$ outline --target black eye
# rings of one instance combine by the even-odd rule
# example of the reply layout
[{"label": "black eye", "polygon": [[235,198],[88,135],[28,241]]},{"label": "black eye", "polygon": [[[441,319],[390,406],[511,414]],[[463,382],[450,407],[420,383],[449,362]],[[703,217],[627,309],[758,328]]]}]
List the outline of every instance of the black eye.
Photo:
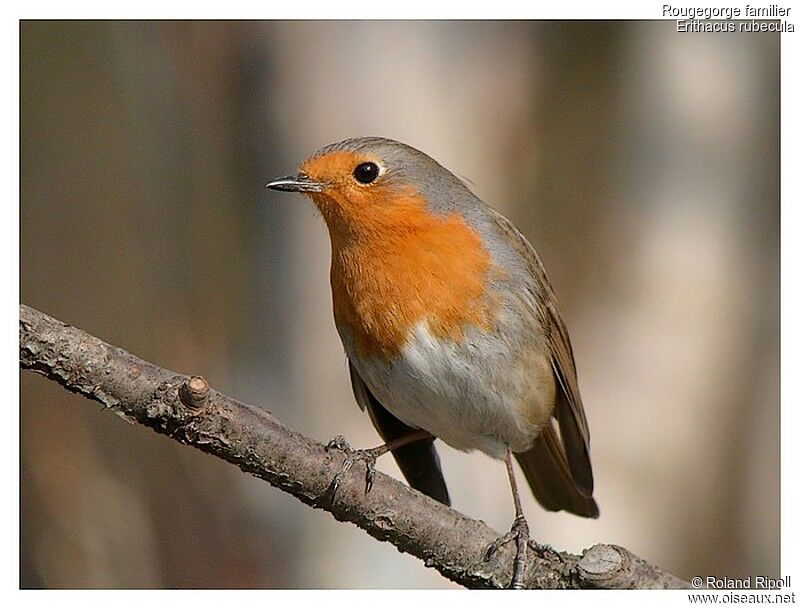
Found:
[{"label": "black eye", "polygon": [[368,184],[374,181],[379,176],[379,168],[376,163],[368,162],[358,164],[353,173],[354,176],[357,181],[363,184]]}]

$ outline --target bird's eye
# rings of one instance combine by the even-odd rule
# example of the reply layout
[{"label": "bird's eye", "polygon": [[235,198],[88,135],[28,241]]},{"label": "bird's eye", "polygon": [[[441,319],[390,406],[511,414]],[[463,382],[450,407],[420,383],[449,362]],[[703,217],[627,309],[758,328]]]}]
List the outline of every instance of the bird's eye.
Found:
[{"label": "bird's eye", "polygon": [[358,165],[354,170],[353,175],[358,182],[362,184],[368,184],[374,181],[378,176],[380,172],[378,165],[372,162],[366,162]]}]

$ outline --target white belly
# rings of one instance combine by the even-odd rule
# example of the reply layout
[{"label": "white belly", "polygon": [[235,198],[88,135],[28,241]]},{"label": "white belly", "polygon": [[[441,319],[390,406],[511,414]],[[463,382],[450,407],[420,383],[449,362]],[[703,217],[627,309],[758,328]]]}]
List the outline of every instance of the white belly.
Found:
[{"label": "white belly", "polygon": [[399,357],[390,363],[374,357],[362,358],[355,351],[346,336],[342,337],[348,355],[366,384],[384,407],[407,425],[426,430],[456,449],[468,451],[478,449],[496,458],[502,458],[508,446],[515,452],[527,450],[549,418],[553,407],[553,381],[548,356],[533,353],[521,358],[518,349],[512,349],[503,338],[484,334],[475,329],[468,330],[465,341],[458,343],[439,340],[430,333],[427,323],[420,323],[410,336]]}]

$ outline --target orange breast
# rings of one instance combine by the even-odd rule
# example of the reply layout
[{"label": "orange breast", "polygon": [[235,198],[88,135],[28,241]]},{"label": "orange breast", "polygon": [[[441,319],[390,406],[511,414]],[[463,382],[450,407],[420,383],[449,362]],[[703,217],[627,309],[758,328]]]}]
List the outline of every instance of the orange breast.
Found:
[{"label": "orange breast", "polygon": [[468,324],[486,329],[491,323],[493,305],[487,291],[490,257],[479,236],[459,215],[436,217],[427,211],[423,200],[417,193],[408,191],[400,195],[394,192],[392,202],[377,208],[372,205],[351,206],[344,210],[337,204],[337,219],[327,218],[332,242],[331,279],[335,321],[352,335],[359,353],[364,356],[377,355],[390,359],[399,353],[413,328],[421,321],[427,321],[432,334],[439,339],[462,340]]}]

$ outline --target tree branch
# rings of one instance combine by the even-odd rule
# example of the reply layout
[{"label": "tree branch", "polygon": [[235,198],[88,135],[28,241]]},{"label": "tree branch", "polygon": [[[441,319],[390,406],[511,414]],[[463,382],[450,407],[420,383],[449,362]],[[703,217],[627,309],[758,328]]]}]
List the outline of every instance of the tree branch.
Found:
[{"label": "tree branch", "polygon": [[[414,555],[452,581],[473,588],[505,588],[510,582],[514,547],[501,548],[487,563],[483,558],[487,546],[499,536],[483,522],[468,518],[391,478],[377,471],[371,491],[365,495],[364,466],[358,462],[344,477],[332,503],[329,491],[330,483],[348,455],[338,450],[327,451],[324,446],[284,426],[266,410],[241,403],[211,389],[202,377],[188,377],[156,366],[24,305],[20,306],[20,367],[30,369],[58,382],[65,388],[99,402],[122,417],[221,458],[295,496],[305,504],[330,512],[337,520],[352,522],[377,539],[390,542],[401,551]],[[524,578],[527,588],[689,588],[687,583],[651,565],[622,547],[600,544],[587,549],[581,556],[540,548],[535,551]]]}]

